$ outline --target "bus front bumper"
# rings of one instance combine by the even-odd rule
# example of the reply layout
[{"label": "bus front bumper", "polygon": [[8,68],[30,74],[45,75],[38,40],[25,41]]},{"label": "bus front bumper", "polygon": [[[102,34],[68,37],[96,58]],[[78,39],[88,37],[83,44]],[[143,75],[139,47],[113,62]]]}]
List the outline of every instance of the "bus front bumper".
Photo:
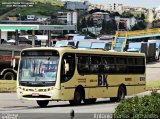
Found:
[{"label": "bus front bumper", "polygon": [[24,88],[18,88],[17,91],[17,95],[18,99],[25,100],[60,100],[60,90],[56,89],[50,88],[52,90],[46,90],[48,89],[44,88],[40,90],[40,88],[35,90],[32,89],[28,90]]}]

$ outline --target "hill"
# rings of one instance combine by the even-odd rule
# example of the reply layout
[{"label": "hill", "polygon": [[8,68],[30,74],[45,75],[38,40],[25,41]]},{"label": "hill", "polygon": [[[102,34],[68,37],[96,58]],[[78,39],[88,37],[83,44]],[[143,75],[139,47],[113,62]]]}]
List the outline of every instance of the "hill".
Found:
[{"label": "hill", "polygon": [[[63,2],[59,2],[56,0],[13,0],[15,1],[9,0],[0,0],[0,15],[1,15],[5,14],[6,15],[2,17],[9,16],[15,16],[20,14],[23,15],[38,15],[55,16],[57,12],[58,11],[64,11],[64,4]],[[23,5],[24,3],[24,7],[20,6],[17,7],[16,5],[21,2]],[[29,4],[28,6],[26,5]]]}]

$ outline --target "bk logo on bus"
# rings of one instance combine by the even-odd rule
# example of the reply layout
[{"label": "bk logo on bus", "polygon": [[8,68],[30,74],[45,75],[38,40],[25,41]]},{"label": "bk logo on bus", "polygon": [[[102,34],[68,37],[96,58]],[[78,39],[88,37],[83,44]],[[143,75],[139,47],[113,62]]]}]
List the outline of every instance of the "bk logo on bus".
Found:
[{"label": "bk logo on bus", "polygon": [[107,79],[108,75],[102,74],[98,74],[98,86],[108,86]]}]

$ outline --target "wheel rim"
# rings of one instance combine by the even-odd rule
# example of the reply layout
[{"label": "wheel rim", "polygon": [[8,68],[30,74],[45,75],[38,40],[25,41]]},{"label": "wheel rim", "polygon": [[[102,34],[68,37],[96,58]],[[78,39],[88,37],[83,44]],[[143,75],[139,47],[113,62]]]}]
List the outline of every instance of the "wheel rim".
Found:
[{"label": "wheel rim", "polygon": [[76,92],[75,97],[76,101],[79,102],[81,101],[81,96],[80,92]]},{"label": "wheel rim", "polygon": [[14,76],[13,73],[8,73],[6,74],[4,79],[9,80],[14,80]]}]

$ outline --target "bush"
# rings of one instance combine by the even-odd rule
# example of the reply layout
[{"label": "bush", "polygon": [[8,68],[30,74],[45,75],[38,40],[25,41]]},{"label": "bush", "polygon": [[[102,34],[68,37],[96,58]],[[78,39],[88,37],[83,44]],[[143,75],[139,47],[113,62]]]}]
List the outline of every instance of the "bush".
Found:
[{"label": "bush", "polygon": [[158,118],[156,119],[160,118],[160,94],[154,92],[154,93],[151,94],[151,96],[145,96],[140,98],[136,97],[131,98],[121,101],[119,105],[117,107],[113,116],[113,118],[123,118],[121,119],[128,118],[136,119],[143,118],[147,118],[145,119],[152,118]]}]

